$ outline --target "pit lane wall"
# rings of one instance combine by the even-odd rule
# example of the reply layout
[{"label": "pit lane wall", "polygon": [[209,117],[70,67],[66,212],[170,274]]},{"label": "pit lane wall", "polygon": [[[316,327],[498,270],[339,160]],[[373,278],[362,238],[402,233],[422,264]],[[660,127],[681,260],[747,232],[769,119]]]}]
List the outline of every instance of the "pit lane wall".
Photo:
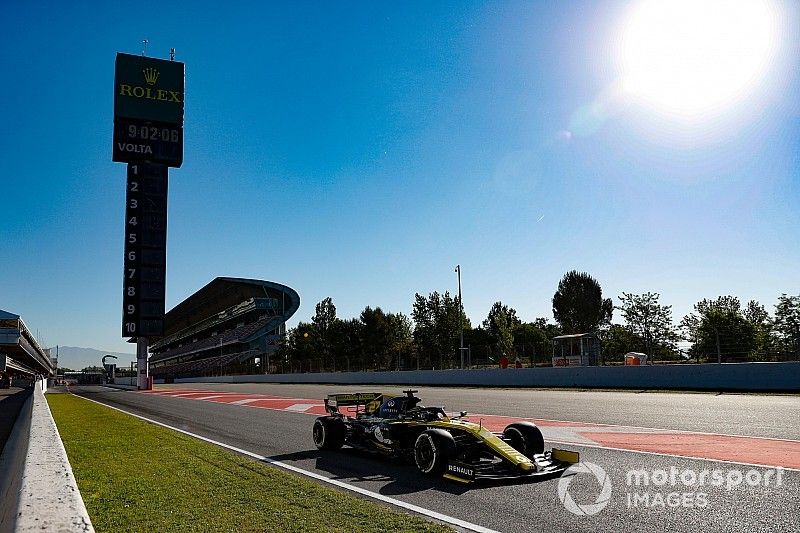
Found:
[{"label": "pit lane wall", "polygon": [[691,390],[758,392],[800,392],[800,362],[764,363],[702,364],[553,368],[438,370],[283,374],[227,376],[175,379],[175,383],[243,383],[247,382],[403,385],[571,388],[646,389]]},{"label": "pit lane wall", "polygon": [[45,384],[37,381],[33,393],[19,413],[17,420],[0,458],[0,533],[14,532],[14,533],[47,531],[93,533],[93,527],[77,485],[57,428],[44,395]]},{"label": "pit lane wall", "polygon": [[14,532],[16,525],[16,520],[20,489],[28,448],[34,396],[30,395],[20,410],[13,428],[5,445],[0,454],[0,533]]}]

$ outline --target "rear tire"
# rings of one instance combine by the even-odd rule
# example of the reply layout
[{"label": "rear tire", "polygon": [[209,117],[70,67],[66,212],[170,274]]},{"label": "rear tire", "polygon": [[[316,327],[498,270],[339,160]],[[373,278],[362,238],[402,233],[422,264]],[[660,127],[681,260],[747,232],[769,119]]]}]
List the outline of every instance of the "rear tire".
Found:
[{"label": "rear tire", "polygon": [[343,422],[339,419],[335,417],[319,417],[314,423],[312,431],[312,437],[317,448],[321,450],[333,450],[341,448],[344,444],[346,428]]},{"label": "rear tire", "polygon": [[503,435],[509,442],[512,447],[524,455],[529,458],[533,458],[534,455],[543,453],[545,448],[542,434],[538,427],[534,424],[529,422],[518,422],[510,425],[505,428]]},{"label": "rear tire", "polygon": [[414,445],[414,458],[416,466],[423,474],[432,476],[441,475],[446,470],[449,458],[453,453],[455,449],[455,442],[452,436],[446,431],[435,429],[431,429],[422,432],[417,438]]}]

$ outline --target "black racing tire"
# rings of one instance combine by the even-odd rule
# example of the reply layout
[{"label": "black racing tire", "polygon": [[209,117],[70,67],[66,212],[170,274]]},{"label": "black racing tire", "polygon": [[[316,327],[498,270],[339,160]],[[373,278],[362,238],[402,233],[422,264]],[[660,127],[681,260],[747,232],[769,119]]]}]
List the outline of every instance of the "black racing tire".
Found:
[{"label": "black racing tire", "polygon": [[455,452],[455,442],[451,434],[446,431],[439,429],[430,429],[422,432],[417,438],[414,445],[414,458],[416,466],[423,474],[433,476],[441,475],[446,470],[449,459]]},{"label": "black racing tire", "polygon": [[317,448],[321,450],[335,450],[341,448],[344,444],[346,429],[343,421],[335,417],[318,417],[314,423],[312,431],[312,437]]},{"label": "black racing tire", "polygon": [[528,422],[519,422],[508,425],[502,434],[512,447],[524,455],[529,458],[533,458],[534,455],[543,453],[545,448],[544,441],[541,431],[535,424]]}]

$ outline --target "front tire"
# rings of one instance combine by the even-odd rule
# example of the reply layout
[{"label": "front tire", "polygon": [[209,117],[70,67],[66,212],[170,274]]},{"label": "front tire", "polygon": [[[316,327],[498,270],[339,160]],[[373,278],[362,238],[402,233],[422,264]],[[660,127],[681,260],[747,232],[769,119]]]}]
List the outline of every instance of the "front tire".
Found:
[{"label": "front tire", "polygon": [[321,450],[333,450],[341,448],[344,444],[346,428],[343,422],[339,419],[335,417],[319,417],[314,423],[312,430],[312,437],[317,448]]},{"label": "front tire", "polygon": [[518,422],[510,425],[505,428],[503,435],[512,447],[527,457],[532,459],[534,455],[543,453],[545,448],[542,434],[538,427],[534,424],[529,422]]},{"label": "front tire", "polygon": [[444,430],[431,429],[422,432],[417,438],[414,445],[414,458],[416,466],[423,474],[432,476],[441,475],[446,470],[449,459],[455,448],[455,443],[452,436]]}]

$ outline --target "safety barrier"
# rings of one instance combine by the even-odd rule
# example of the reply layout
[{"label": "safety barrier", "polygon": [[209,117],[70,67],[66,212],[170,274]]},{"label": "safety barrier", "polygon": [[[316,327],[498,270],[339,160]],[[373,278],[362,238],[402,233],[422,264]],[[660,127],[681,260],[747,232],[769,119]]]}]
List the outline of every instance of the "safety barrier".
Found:
[{"label": "safety barrier", "polygon": [[20,410],[13,428],[0,456],[0,533],[11,532],[15,530],[16,516],[19,503],[20,489],[28,449],[33,402],[33,395],[30,395]]},{"label": "safety barrier", "polygon": [[800,362],[765,362],[761,363],[697,364],[636,366],[498,369],[440,370],[316,373],[227,376],[175,379],[175,383],[228,383],[251,382],[287,383],[372,384],[381,385],[472,386],[564,388],[653,389],[683,390],[799,392],[800,388]]},{"label": "safety barrier", "polygon": [[33,393],[19,414],[0,463],[0,484],[3,491],[0,506],[0,533],[13,532],[56,531],[90,533],[94,530],[78,488],[62,442],[41,386],[36,386]]}]

